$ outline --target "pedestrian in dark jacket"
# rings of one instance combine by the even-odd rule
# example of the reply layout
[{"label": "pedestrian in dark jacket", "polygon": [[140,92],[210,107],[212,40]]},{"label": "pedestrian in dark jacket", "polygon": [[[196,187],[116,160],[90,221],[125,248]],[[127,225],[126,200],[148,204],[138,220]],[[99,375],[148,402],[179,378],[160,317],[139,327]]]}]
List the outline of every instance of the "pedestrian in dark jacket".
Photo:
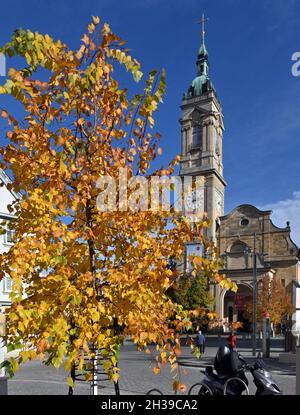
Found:
[{"label": "pedestrian in dark jacket", "polygon": [[201,354],[204,354],[205,350],[205,337],[202,332],[201,330],[200,330],[197,337],[197,345]]}]

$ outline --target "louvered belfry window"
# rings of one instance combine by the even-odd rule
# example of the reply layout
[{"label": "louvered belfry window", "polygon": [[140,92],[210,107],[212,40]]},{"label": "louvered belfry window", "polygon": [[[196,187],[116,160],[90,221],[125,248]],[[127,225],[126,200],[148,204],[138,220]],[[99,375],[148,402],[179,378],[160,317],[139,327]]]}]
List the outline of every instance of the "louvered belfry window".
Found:
[{"label": "louvered belfry window", "polygon": [[202,146],[202,137],[203,133],[202,126],[195,124],[193,127],[193,133],[192,148],[201,148]]}]

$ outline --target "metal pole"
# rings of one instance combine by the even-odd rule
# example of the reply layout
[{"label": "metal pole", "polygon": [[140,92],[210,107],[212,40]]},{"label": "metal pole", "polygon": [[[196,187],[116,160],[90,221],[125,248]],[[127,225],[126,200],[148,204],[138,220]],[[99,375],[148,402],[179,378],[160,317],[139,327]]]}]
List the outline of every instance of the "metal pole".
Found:
[{"label": "metal pole", "polygon": [[256,233],[254,233],[253,237],[253,244],[254,242],[253,251],[253,301],[252,332],[252,355],[256,357],[256,346],[257,316],[257,267],[256,246]]}]

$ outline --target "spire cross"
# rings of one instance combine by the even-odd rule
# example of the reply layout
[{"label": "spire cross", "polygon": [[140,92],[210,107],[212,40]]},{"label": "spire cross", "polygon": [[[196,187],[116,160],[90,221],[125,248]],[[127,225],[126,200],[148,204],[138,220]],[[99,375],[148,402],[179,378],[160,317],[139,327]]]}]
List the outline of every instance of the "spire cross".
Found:
[{"label": "spire cross", "polygon": [[209,19],[204,17],[204,15],[203,13],[201,21],[199,22],[202,26],[202,43],[204,43],[205,29],[205,22],[208,22],[209,20]]}]

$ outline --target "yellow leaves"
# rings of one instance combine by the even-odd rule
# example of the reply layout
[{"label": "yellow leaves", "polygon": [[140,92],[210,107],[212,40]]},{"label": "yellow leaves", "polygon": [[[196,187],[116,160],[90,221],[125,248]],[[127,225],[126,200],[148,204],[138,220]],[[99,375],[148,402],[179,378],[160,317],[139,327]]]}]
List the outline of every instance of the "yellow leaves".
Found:
[{"label": "yellow leaves", "polygon": [[68,376],[67,379],[68,384],[73,390],[74,388],[74,382],[72,377],[70,376]]},{"label": "yellow leaves", "polygon": [[90,287],[89,286],[86,290],[86,291],[88,295],[89,296],[93,296],[94,292],[94,289]]},{"label": "yellow leaves", "polygon": [[141,78],[143,74],[140,70],[140,63],[135,59],[134,59],[129,55],[119,49],[109,49],[107,53],[109,57],[116,59],[120,64],[124,64],[126,69],[126,70],[131,72],[135,81],[138,82]]},{"label": "yellow leaves", "polygon": [[109,371],[110,370],[112,366],[112,362],[108,360],[105,360],[103,364],[103,368],[105,371]]},{"label": "yellow leaves", "polygon": [[59,168],[59,169],[61,173],[65,173],[68,172],[68,169],[66,165],[62,159],[60,159]]},{"label": "yellow leaves", "polygon": [[148,120],[150,124],[150,126],[153,126],[154,125],[154,121],[153,117],[149,116],[148,115]]},{"label": "yellow leaves", "polygon": [[17,363],[16,359],[11,357],[10,359],[9,357],[9,361],[12,368],[13,372],[16,372],[18,370],[19,366],[18,361]]},{"label": "yellow leaves", "polygon": [[156,375],[158,375],[159,374],[161,370],[159,366],[155,366],[153,369],[153,373]]},{"label": "yellow leaves", "polygon": [[118,383],[118,381],[120,377],[121,376],[117,373],[115,373],[111,376],[111,380],[116,383],[117,381]]},{"label": "yellow leaves", "polygon": [[93,23],[96,25],[98,25],[100,22],[100,20],[98,16],[92,16]]},{"label": "yellow leaves", "polygon": [[81,339],[77,339],[73,341],[74,346],[78,349],[82,346],[83,342],[83,340]]},{"label": "yellow leaves", "polygon": [[23,362],[26,362],[30,357],[30,352],[25,350],[22,350],[20,353],[20,355],[22,359]]},{"label": "yellow leaves", "polygon": [[85,124],[85,119],[83,118],[79,118],[77,121],[77,125],[81,126]]},{"label": "yellow leaves", "polygon": [[88,25],[88,31],[91,35],[93,33],[95,29],[95,25],[92,23]]},{"label": "yellow leaves", "polygon": [[110,33],[111,31],[109,24],[105,23],[104,23],[102,31],[102,35],[104,35],[104,36]]},{"label": "yellow leaves", "polygon": [[91,309],[90,312],[91,317],[94,322],[99,321],[100,317],[100,315],[99,311],[95,309]]},{"label": "yellow leaves", "polygon": [[87,34],[84,34],[83,39],[82,37],[82,41],[86,44],[84,45],[88,45],[90,41],[90,39]]},{"label": "yellow leaves", "polygon": [[214,320],[218,318],[218,317],[217,313],[213,312],[209,312],[208,311],[207,316],[209,320]]},{"label": "yellow leaves", "polygon": [[142,342],[146,340],[148,336],[148,333],[144,332],[141,332],[139,338],[140,336],[140,341]]},{"label": "yellow leaves", "polygon": [[227,278],[223,278],[219,283],[220,286],[226,290],[230,290],[234,292],[237,292],[238,288],[237,284],[231,281],[231,279]]}]

